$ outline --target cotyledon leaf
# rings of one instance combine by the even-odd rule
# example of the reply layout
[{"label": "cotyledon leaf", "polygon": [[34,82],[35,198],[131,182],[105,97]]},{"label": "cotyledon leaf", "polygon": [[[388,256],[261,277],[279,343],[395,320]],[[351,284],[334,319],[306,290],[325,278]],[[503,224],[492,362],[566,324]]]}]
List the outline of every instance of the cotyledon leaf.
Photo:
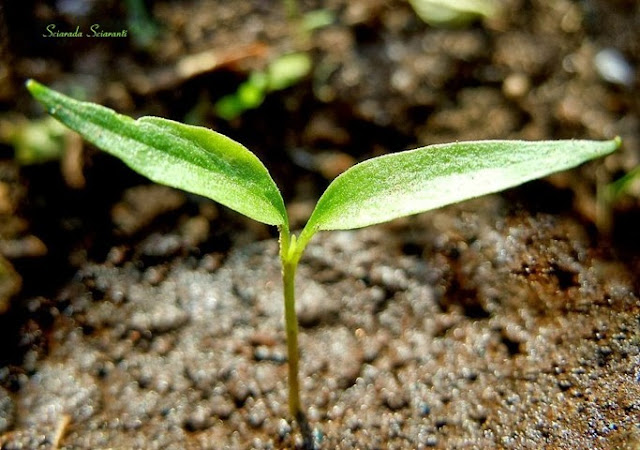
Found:
[{"label": "cotyledon leaf", "polygon": [[481,141],[440,144],[374,158],[355,165],[335,179],[329,186],[318,202],[303,232],[307,239],[319,230],[353,229],[388,221],[401,217],[422,212],[460,201],[499,191],[556,172],[574,167],[588,160],[611,153],[620,146],[620,138],[608,141],[569,140],[551,141]]},{"label": "cotyledon leaf", "polygon": [[51,115],[103,150],[119,158],[136,171],[154,181],[207,197],[251,218],[267,224],[289,227],[285,206],[279,190],[263,164],[257,157],[242,145],[225,136],[206,128],[187,125],[156,117],[143,117],[136,120],[99,105],[75,100],[32,80],[28,80],[27,87],[32,95],[43,104]]}]

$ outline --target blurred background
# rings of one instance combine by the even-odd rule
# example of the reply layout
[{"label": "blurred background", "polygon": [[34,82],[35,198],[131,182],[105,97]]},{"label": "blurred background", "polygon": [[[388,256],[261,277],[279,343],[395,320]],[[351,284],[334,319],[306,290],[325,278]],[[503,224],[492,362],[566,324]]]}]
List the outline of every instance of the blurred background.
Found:
[{"label": "blurred background", "polygon": [[275,230],[243,218],[210,201],[149,183],[110,156],[103,154],[48,117],[23,86],[30,77],[79,99],[96,102],[131,116],[154,115],[212,128],[244,144],[262,159],[283,192],[294,228],[301,228],[326,185],[349,166],[373,156],[441,142],[486,139],[608,139],[621,135],[624,148],[605,160],[528,185],[504,196],[532,211],[569,211],[585,226],[593,242],[598,242],[637,275],[640,270],[640,98],[637,94],[640,59],[640,2],[629,0],[477,0],[454,2],[439,0],[192,0],[188,1],[100,0],[5,0],[0,3],[0,333],[0,383],[14,387],[26,354],[44,352],[58,292],[89,262],[152,265],[176,255],[197,259],[222,254],[241,244],[275,237]]}]

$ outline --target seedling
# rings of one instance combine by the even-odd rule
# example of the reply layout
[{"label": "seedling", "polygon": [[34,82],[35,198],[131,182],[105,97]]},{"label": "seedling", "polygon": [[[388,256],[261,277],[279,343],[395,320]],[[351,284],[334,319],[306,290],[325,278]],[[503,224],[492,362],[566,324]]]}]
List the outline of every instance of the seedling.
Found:
[{"label": "seedling", "polygon": [[75,100],[29,79],[27,86],[32,95],[44,105],[50,114],[98,147],[119,158],[136,171],[154,181],[207,197],[255,220],[279,227],[289,373],[289,408],[292,418],[303,418],[298,379],[298,325],[295,310],[294,280],[297,266],[310,239],[319,231],[355,229],[384,222],[508,188],[551,173],[574,167],[588,160],[606,155],[617,149],[621,142],[619,138],[608,141],[569,140],[532,142],[520,141],[482,141],[441,144],[373,158],[351,167],[332,182],[319,200],[307,223],[299,235],[291,234],[285,205],[279,190],[265,167],[256,156],[240,144],[214,131],[155,117],[142,117],[136,120],[99,105]]},{"label": "seedling", "polygon": [[68,131],[62,124],[50,117],[40,119],[28,121],[23,118],[12,118],[8,120],[0,119],[0,142],[10,144],[14,149],[14,156],[17,163],[21,165],[37,164],[62,158],[64,151],[63,143],[65,135]]},{"label": "seedling", "polygon": [[303,52],[284,54],[269,64],[265,71],[254,70],[248,79],[240,85],[235,93],[222,97],[214,106],[217,115],[227,120],[231,120],[239,116],[246,110],[258,108],[263,102],[267,94],[274,91],[285,89],[294,85],[307,76],[311,69],[311,58],[307,53]]},{"label": "seedling", "polygon": [[599,184],[597,193],[596,224],[599,230],[606,234],[611,232],[612,221],[613,217],[613,207],[625,194],[636,198],[640,198],[640,166],[636,166],[621,177],[616,180],[605,185]]},{"label": "seedling", "polygon": [[[219,117],[228,120],[232,120],[238,117],[248,110],[258,108],[263,102],[268,94],[275,91],[283,90],[295,85],[308,76],[312,69],[312,58],[306,50],[281,55],[270,62],[264,70],[253,70],[247,80],[242,83],[234,93],[224,96],[215,103],[214,110]],[[331,12],[325,9],[320,9],[308,12],[298,18],[299,14],[297,2],[292,0],[284,0],[285,8],[290,19],[297,25],[295,29],[299,36],[298,43],[301,48],[307,47],[304,43],[308,41],[309,33],[314,30],[331,24],[334,18]]]},{"label": "seedling", "polygon": [[408,0],[419,17],[429,25],[437,28],[458,27],[463,27],[467,26],[477,19],[495,17],[500,9],[500,2],[497,0],[460,0],[453,2],[446,0]]}]

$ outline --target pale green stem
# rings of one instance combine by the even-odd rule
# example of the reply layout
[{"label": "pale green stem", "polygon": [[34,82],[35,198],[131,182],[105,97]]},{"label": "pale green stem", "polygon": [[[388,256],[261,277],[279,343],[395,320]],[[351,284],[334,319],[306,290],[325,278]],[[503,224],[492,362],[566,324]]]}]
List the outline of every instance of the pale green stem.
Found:
[{"label": "pale green stem", "polygon": [[285,319],[285,323],[287,342],[288,359],[289,389],[289,407],[290,413],[293,418],[298,418],[302,411],[299,392],[299,374],[298,324],[295,307],[295,275],[297,266],[297,262],[283,261],[283,276]]},{"label": "pale green stem", "polygon": [[283,289],[284,293],[285,324],[287,343],[289,387],[289,408],[292,418],[299,419],[303,414],[300,398],[298,332],[298,323],[295,305],[295,276],[298,263],[307,244],[314,232],[304,229],[298,241],[295,235],[290,235],[286,225],[280,229],[280,253],[282,268]]},{"label": "pale green stem", "polygon": [[298,323],[295,305],[295,276],[298,263],[307,244],[315,232],[305,229],[299,239],[289,233],[288,226],[280,228],[280,255],[281,259],[284,297],[285,325],[287,342],[289,386],[289,408],[292,418],[299,419],[303,415],[303,411],[300,400],[298,332]]}]

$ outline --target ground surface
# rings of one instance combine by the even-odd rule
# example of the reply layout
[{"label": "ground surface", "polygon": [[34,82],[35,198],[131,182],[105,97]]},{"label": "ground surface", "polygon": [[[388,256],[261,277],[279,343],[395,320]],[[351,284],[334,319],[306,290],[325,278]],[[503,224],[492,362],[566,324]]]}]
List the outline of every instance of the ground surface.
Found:
[{"label": "ground surface", "polygon": [[[150,184],[110,158],[66,136],[60,161],[19,166],[11,158],[18,145],[6,143],[0,170],[0,311],[0,335],[0,444],[3,449],[210,448],[634,448],[640,447],[640,333],[638,201],[632,190],[598,217],[595,188],[639,164],[637,70],[628,84],[608,81],[596,56],[601,49],[618,49],[634,71],[640,59],[640,5],[626,1],[505,1],[503,15],[457,30],[433,29],[421,22],[405,1],[301,2],[303,11],[327,8],[335,22],[304,37],[279,7],[259,1],[156,2],[150,12],[160,30],[146,43],[115,1],[80,8],[82,2],[26,2],[2,8],[3,47],[0,131],[39,113],[20,85],[29,76],[66,90],[75,85],[81,95],[133,115],[152,114],[204,124],[227,133],[256,151],[281,185],[294,223],[301,225],[328,181],[355,161],[383,153],[444,141],[492,138],[605,138],[622,135],[625,148],[606,160],[496,195],[365,230],[319,234],[309,247],[298,274],[302,391],[310,428],[305,436],[287,418],[286,351],[283,329],[280,275],[274,233],[206,200]],[[212,104],[270,59],[291,50],[308,50],[314,57],[313,76],[289,89],[269,96],[262,107],[228,123],[214,116]],[[104,29],[132,29],[129,40],[39,39],[47,23],[70,29],[99,22]],[[175,70],[192,62],[194,53],[219,62],[202,73]]]}]

